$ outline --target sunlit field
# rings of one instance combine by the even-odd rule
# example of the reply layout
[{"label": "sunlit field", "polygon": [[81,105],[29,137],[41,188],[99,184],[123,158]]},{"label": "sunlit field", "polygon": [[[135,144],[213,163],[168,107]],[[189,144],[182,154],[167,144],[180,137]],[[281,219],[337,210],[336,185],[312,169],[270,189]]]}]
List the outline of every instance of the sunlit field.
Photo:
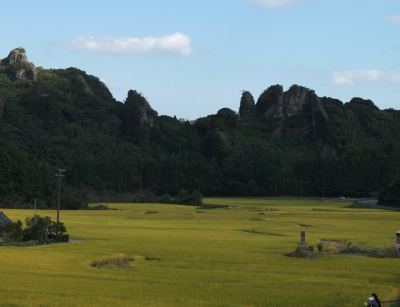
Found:
[{"label": "sunlit field", "polygon": [[[361,257],[356,255],[325,255],[313,259],[293,258],[285,255],[295,249],[300,240],[300,231],[306,231],[306,245],[317,246],[320,240],[347,241],[372,247],[382,247],[395,244],[395,232],[400,229],[400,212],[387,210],[343,208],[351,202],[325,199],[287,198],[206,198],[205,204],[227,204],[230,208],[204,209],[188,206],[157,204],[106,204],[114,210],[61,211],[60,218],[67,228],[72,242],[36,247],[0,247],[0,266],[2,281],[0,285],[0,306],[305,306],[364,306],[364,302],[373,291],[383,300],[396,299],[400,292],[400,259],[388,259]],[[92,267],[93,262],[122,255],[134,260],[128,264],[121,266]],[[33,210],[1,210],[14,221],[33,215]],[[38,211],[39,216],[49,216],[55,221],[56,211]]]}]

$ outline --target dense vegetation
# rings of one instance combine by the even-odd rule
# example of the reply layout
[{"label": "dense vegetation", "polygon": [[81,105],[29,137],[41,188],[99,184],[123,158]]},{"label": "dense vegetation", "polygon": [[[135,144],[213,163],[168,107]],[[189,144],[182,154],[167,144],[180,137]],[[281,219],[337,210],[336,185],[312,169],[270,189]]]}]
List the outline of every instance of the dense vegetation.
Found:
[{"label": "dense vegetation", "polygon": [[[63,206],[76,209],[86,205],[88,198],[104,200],[120,197],[129,201],[148,201],[156,197],[173,198],[179,195],[199,195],[261,196],[276,195],[363,196],[380,195],[382,202],[395,205],[399,203],[400,161],[400,110],[379,110],[372,101],[355,98],[346,103],[326,97],[308,99],[299,112],[275,117],[267,114],[271,101],[280,95],[279,87],[275,86],[265,91],[254,106],[244,107],[243,101],[252,95],[243,91],[239,113],[225,108],[212,115],[191,122],[157,114],[140,92],[130,90],[124,103],[115,100],[107,88],[99,79],[76,68],[60,69],[37,69],[37,79],[22,78],[15,79],[13,74],[22,64],[5,65],[0,63],[0,203],[2,207],[28,205],[36,198],[39,207],[55,206],[57,187],[55,175],[59,167],[66,169],[65,182],[62,186]],[[289,91],[295,91],[302,88],[294,85]],[[315,99],[321,104],[315,109]]]},{"label": "dense vegetation", "polygon": [[29,217],[24,220],[26,225],[23,229],[21,220],[7,224],[4,230],[3,236],[4,242],[1,242],[0,245],[13,245],[24,246],[62,242],[69,242],[69,236],[66,232],[66,226],[61,222],[52,221],[49,216],[43,217],[36,215],[33,217]]}]

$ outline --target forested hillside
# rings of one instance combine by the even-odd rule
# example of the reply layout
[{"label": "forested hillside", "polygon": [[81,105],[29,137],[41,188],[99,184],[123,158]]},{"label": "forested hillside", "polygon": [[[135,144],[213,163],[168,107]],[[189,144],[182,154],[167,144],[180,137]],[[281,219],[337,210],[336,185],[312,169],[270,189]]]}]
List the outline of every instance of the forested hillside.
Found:
[{"label": "forested hillside", "polygon": [[212,115],[190,122],[167,116],[158,115],[141,93],[130,89],[124,102],[115,101],[108,89],[98,78],[76,68],[60,69],[45,69],[28,62],[24,48],[16,48],[0,62],[0,206],[18,206],[29,205],[35,197],[41,207],[54,206],[56,189],[56,173],[59,168],[66,169],[63,191],[63,206],[70,208],[84,207],[89,195],[111,195],[127,193],[133,195],[176,196],[184,190],[188,192],[199,191],[206,196],[261,196],[284,195],[348,196],[353,197],[379,195],[383,203],[398,204],[400,196],[400,110],[379,110],[372,101],[354,98],[346,104],[334,98],[320,97],[312,90],[296,85],[286,91],[279,85],[270,86],[255,101],[251,93],[244,91],[238,99],[238,111],[225,108]]}]

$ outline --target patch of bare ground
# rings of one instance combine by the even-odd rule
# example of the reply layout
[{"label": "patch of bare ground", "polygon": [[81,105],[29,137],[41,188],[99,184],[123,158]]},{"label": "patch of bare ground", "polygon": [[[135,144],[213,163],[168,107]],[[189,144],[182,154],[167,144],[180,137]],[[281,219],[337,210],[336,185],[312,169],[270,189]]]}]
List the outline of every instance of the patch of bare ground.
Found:
[{"label": "patch of bare ground", "polygon": [[99,258],[93,259],[89,261],[89,266],[96,268],[117,267],[128,266],[131,262],[138,261],[159,261],[160,259],[159,257],[149,256],[142,256],[138,255],[132,256],[128,256],[124,254],[113,254],[115,255],[101,257]]},{"label": "patch of bare ground", "polygon": [[101,268],[115,266],[121,267],[119,266],[125,266],[130,265],[128,264],[136,259],[134,257],[130,257],[124,254],[113,254],[115,255],[100,257],[101,258],[92,259],[89,263],[90,266],[96,268]]}]

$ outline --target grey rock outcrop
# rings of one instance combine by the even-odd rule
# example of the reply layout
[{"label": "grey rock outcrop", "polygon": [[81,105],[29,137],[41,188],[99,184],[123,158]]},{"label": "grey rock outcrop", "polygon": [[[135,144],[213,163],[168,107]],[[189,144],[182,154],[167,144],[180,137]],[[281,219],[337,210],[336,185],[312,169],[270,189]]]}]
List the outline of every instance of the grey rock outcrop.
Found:
[{"label": "grey rock outcrop", "polygon": [[284,93],[283,112],[284,114],[289,116],[291,115],[300,113],[303,109],[303,107],[307,100],[307,96],[310,91],[307,88],[296,85],[294,85],[289,88],[289,90]]},{"label": "grey rock outcrop", "polygon": [[310,105],[312,113],[318,110],[322,112],[326,116],[319,99],[315,92],[307,88],[296,85],[291,86],[288,91],[284,92],[282,85],[275,85],[270,87],[261,94],[257,101],[256,106],[257,113],[262,114],[268,117],[282,117],[295,115],[301,113],[306,105]]},{"label": "grey rock outcrop", "polygon": [[307,93],[306,99],[305,101],[309,104],[311,108],[312,120],[314,127],[316,124],[316,118],[317,114],[321,114],[321,115],[326,121],[328,117],[324,109],[323,108],[319,98],[312,89]]},{"label": "grey rock outcrop", "polygon": [[239,115],[242,116],[251,115],[255,113],[255,103],[254,99],[252,95],[249,91],[244,91],[242,94],[241,100],[240,102]]},{"label": "grey rock outcrop", "polygon": [[23,48],[17,48],[10,51],[8,56],[1,61],[1,64],[6,67],[6,70],[10,79],[15,80],[30,80],[37,81],[37,71],[35,65],[28,61],[27,56]]},{"label": "grey rock outcrop", "polygon": [[269,117],[280,117],[283,115],[283,111],[284,93],[282,85],[275,85],[271,86],[261,94],[257,101],[256,105],[256,109],[257,113],[262,114]]},{"label": "grey rock outcrop", "polygon": [[9,64],[9,65],[20,62],[28,62],[27,57],[27,56],[24,49],[20,48],[16,48],[11,51],[10,52],[7,58],[3,59],[3,64]]},{"label": "grey rock outcrop", "polygon": [[127,112],[133,115],[133,119],[140,124],[147,123],[151,126],[155,125],[155,121],[157,116],[157,111],[153,110],[147,100],[139,93],[135,90],[128,90],[128,96],[125,102],[125,107],[127,108]]}]

